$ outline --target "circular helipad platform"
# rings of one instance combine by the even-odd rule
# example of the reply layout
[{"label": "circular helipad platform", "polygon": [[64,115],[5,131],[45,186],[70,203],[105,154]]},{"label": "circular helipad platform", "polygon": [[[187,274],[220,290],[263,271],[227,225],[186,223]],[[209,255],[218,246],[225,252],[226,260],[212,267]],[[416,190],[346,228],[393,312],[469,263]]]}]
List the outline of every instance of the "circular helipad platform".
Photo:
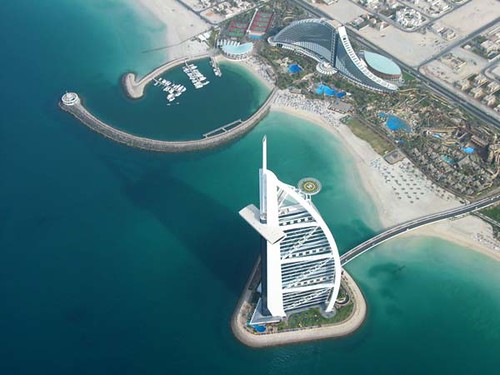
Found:
[{"label": "circular helipad platform", "polygon": [[298,188],[304,193],[308,195],[314,195],[320,192],[322,187],[321,182],[317,179],[310,177],[309,177],[301,179],[298,183]]}]

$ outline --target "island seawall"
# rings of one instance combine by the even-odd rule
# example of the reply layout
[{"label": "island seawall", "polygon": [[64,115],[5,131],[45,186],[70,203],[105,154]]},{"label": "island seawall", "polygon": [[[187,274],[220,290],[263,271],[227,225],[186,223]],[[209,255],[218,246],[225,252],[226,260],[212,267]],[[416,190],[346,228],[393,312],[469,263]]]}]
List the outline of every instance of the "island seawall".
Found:
[{"label": "island seawall", "polygon": [[156,152],[171,153],[198,151],[214,148],[239,138],[249,132],[268,113],[270,106],[273,101],[277,91],[274,89],[259,109],[251,116],[240,124],[222,133],[201,139],[185,141],[166,141],[137,136],[117,129],[105,123],[96,117],[85,108],[79,96],[75,93],[65,93],[59,103],[59,107],[72,115],[92,130],[114,141],[134,148]]},{"label": "island seawall", "polygon": [[361,327],[366,317],[367,307],[364,297],[360,289],[350,275],[344,270],[342,276],[343,285],[348,289],[354,304],[353,310],[349,317],[344,321],[339,323],[321,326],[306,327],[299,329],[274,333],[261,334],[253,333],[245,328],[247,324],[247,314],[250,307],[250,300],[260,279],[260,265],[261,259],[259,257],[244,288],[231,319],[231,329],[234,335],[239,341],[247,346],[255,348],[261,348],[286,345],[320,340],[343,337],[352,334]]}]

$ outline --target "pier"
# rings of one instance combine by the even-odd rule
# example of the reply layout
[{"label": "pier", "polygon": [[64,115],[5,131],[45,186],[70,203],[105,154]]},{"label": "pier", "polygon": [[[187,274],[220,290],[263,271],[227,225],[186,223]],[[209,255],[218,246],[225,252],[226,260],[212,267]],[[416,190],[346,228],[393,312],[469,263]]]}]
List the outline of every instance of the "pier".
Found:
[{"label": "pier", "polygon": [[220,132],[226,132],[228,131],[235,126],[241,124],[243,121],[240,119],[237,120],[222,126],[218,128],[203,134],[204,139],[205,138],[213,136]]},{"label": "pier", "polygon": [[228,129],[229,124],[214,130],[218,131],[222,128],[227,128],[221,133],[205,137],[197,140],[181,141],[166,141],[137,136],[117,129],[103,122],[88,111],[84,106],[79,96],[73,92],[65,93],[59,103],[60,108],[72,115],[92,130],[111,140],[134,148],[156,152],[171,153],[198,151],[214,148],[239,138],[251,130],[268,113],[271,104],[274,100],[278,90],[275,87],[271,92],[267,99],[257,111],[247,119],[237,124]]},{"label": "pier", "polygon": [[168,70],[174,68],[187,62],[201,59],[206,58],[211,56],[210,52],[197,55],[194,55],[190,57],[185,57],[173,60],[166,63],[154,69],[154,70],[147,74],[138,81],[136,74],[130,72],[125,74],[122,78],[122,83],[126,94],[129,98],[134,99],[140,99],[144,94],[144,89],[147,84],[151,82],[154,78]]}]

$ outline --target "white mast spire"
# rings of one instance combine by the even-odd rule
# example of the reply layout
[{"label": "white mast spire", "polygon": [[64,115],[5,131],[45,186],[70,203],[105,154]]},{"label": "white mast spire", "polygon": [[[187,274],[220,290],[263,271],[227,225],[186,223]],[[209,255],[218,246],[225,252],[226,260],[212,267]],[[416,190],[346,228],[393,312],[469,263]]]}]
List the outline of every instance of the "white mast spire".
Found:
[{"label": "white mast spire", "polygon": [[265,135],[262,140],[262,169],[265,171],[267,168],[267,138]]}]

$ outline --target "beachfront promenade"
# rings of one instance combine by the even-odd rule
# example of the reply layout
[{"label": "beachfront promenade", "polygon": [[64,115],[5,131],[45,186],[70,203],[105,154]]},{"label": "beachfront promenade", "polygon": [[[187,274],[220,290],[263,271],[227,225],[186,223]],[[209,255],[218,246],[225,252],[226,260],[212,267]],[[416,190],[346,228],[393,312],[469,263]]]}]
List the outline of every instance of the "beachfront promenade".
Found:
[{"label": "beachfront promenade", "polygon": [[277,93],[277,89],[273,89],[267,99],[255,113],[235,127],[218,134],[195,140],[183,141],[168,141],[158,140],[137,136],[117,129],[103,122],[92,114],[85,108],[77,94],[73,93],[66,93],[63,97],[59,104],[61,109],[71,114],[92,130],[116,142],[121,143],[134,148],[151,151],[167,153],[176,153],[205,150],[217,147],[241,137],[250,131],[268,112],[271,104],[274,100]]},{"label": "beachfront promenade", "polygon": [[127,96],[132,99],[137,99],[141,98],[144,94],[144,89],[154,78],[175,67],[183,64],[186,62],[206,58],[210,56],[210,52],[200,54],[187,57],[179,58],[168,62],[156,68],[138,81],[135,73],[130,72],[123,75],[122,81],[123,87]]},{"label": "beachfront promenade", "polygon": [[438,222],[444,220],[468,214],[495,204],[500,201],[500,195],[496,195],[496,196],[485,198],[475,202],[437,213],[424,216],[395,226],[364,242],[345,253],[341,257],[341,263],[344,267],[349,262],[376,246],[388,240],[418,228],[422,226]]}]

